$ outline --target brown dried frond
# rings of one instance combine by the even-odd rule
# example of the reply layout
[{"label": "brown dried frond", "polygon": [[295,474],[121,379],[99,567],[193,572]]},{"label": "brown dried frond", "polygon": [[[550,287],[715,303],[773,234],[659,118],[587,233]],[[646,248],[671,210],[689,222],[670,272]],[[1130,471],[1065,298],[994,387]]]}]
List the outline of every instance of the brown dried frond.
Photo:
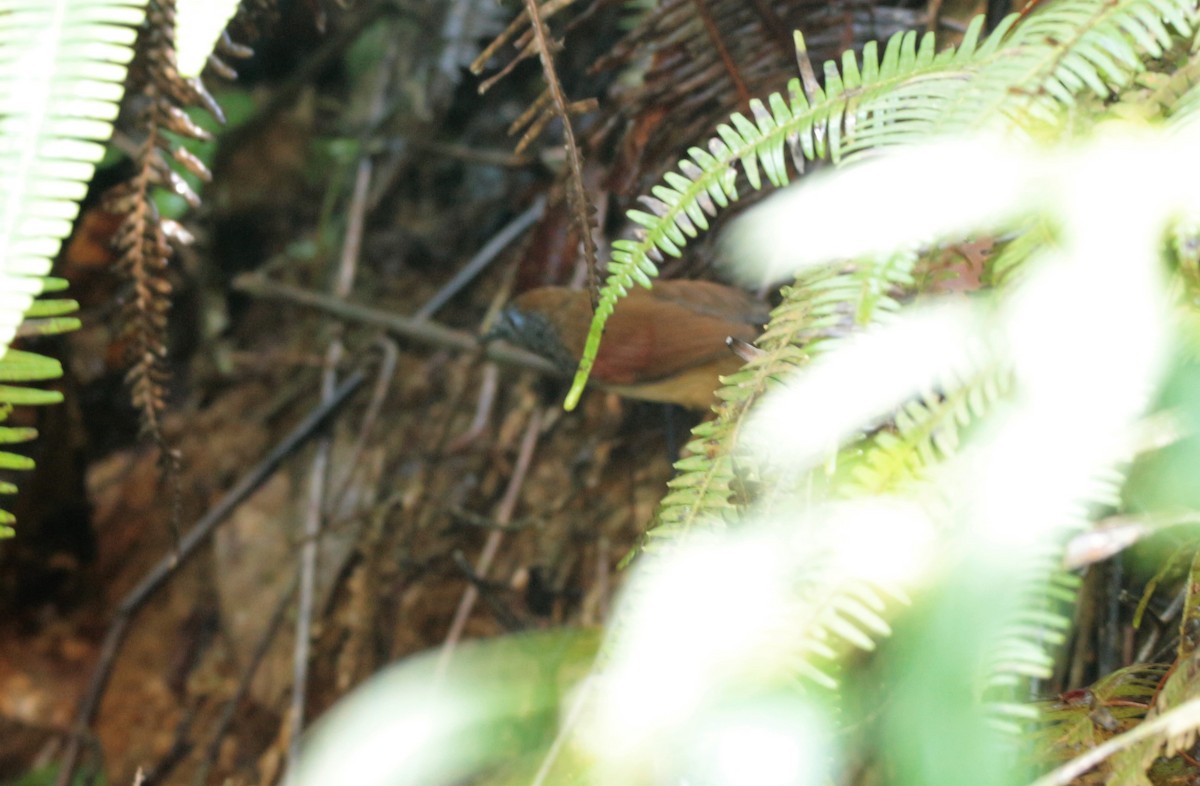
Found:
[{"label": "brown dried frond", "polygon": [[[156,151],[148,150],[143,153],[137,174],[128,182],[114,187],[105,196],[105,209],[125,216],[114,240],[118,256],[117,267],[132,283],[132,292],[122,311],[122,335],[128,366],[126,378],[133,404],[140,414],[142,432],[157,444],[164,476],[173,484],[177,483],[180,465],[179,453],[168,444],[161,420],[165,408],[169,375],[165,365],[167,322],[172,287],[168,277],[168,267],[171,249],[159,218],[149,197],[149,190],[156,177],[153,161]],[[142,148],[151,148],[157,145],[157,127],[152,125]],[[178,516],[172,516],[172,529],[177,530]]]},{"label": "brown dried frond", "polygon": [[620,81],[612,90],[617,112],[625,119],[620,159],[614,168],[610,188],[626,197],[645,192],[688,146],[710,135],[715,125],[747,106],[749,99],[781,90],[795,74],[795,56],[791,41],[793,29],[802,29],[813,59],[819,62],[871,39],[883,39],[900,29],[918,29],[923,22],[922,12],[885,7],[873,0],[663,0],[644,14],[610,54],[593,65],[594,70],[625,69],[631,77]]},{"label": "brown dried frond", "polygon": [[166,274],[171,251],[151,199],[151,189],[164,186],[183,196],[193,206],[200,200],[185,180],[174,171],[163,152],[205,178],[208,173],[202,163],[187,154],[173,152],[163,130],[199,140],[208,136],[185,114],[183,107],[213,103],[199,80],[183,80],[175,69],[173,0],[151,0],[131,67],[128,93],[138,109],[129,132],[140,139],[135,161],[136,173],[130,181],[111,190],[107,198],[108,209],[125,217],[116,239],[119,270],[131,280],[133,294],[124,310],[123,334],[128,343],[129,369],[127,376],[133,402],[140,413],[144,433],[166,448],[161,423],[168,375],[165,367],[167,316],[170,306],[171,285]]},{"label": "brown dried frond", "polygon": [[[128,278],[132,293],[122,310],[122,335],[129,363],[126,379],[133,404],[140,414],[142,432],[159,446],[161,464],[169,482],[177,483],[180,456],[167,442],[161,418],[166,407],[169,373],[167,367],[167,329],[172,287],[168,275],[173,243],[188,238],[171,221],[165,226],[152,201],[153,189],[166,188],[183,197],[194,208],[201,200],[176,167],[207,183],[211,176],[204,164],[188,151],[171,141],[165,131],[183,138],[206,140],[211,138],[184,110],[189,107],[203,107],[220,120],[224,120],[220,109],[199,78],[184,79],[178,73],[174,48],[175,0],[149,0],[146,22],[140,31],[127,85],[124,133],[136,140],[135,174],[129,181],[110,190],[105,199],[107,210],[124,217],[115,239],[118,270]],[[212,65],[219,74],[233,72],[221,57],[244,57],[249,51],[224,37]]]},{"label": "brown dried frond", "polygon": [[480,92],[484,91],[511,71],[517,63],[536,54],[540,60],[547,87],[543,93],[509,128],[510,135],[525,129],[517,146],[517,153],[524,151],[554,118],[558,118],[562,126],[567,168],[567,193],[572,219],[579,231],[588,273],[588,286],[593,306],[598,302],[599,292],[597,248],[593,232],[595,209],[589,198],[583,175],[583,160],[571,121],[571,115],[595,110],[595,100],[568,101],[554,64],[554,54],[562,48],[561,42],[553,39],[545,21],[571,4],[574,0],[524,0],[524,9],[510,25],[487,47],[471,65],[472,72],[479,74],[486,62],[505,44],[512,40],[518,52],[513,59],[495,75],[481,83]]},{"label": "brown dried frond", "polygon": [[[534,31],[528,8],[524,8],[513,20],[488,46],[484,48],[470,65],[471,73],[478,75],[483,71],[488,61],[498,53],[511,40],[518,51],[512,60],[497,74],[482,83],[479,89],[481,94],[510,71],[518,63],[538,55],[539,51],[537,43],[534,38]],[[575,0],[544,0],[536,10],[537,18],[543,26],[556,14],[572,4]]]},{"label": "brown dried frond", "polygon": [[[559,116],[558,112],[552,101],[548,88],[509,126],[508,133],[514,135],[520,133],[521,137],[514,151],[515,155],[521,155],[532,142],[539,136],[549,122]],[[567,115],[579,115],[598,110],[598,103],[596,99],[590,98],[572,102],[566,106]]]}]

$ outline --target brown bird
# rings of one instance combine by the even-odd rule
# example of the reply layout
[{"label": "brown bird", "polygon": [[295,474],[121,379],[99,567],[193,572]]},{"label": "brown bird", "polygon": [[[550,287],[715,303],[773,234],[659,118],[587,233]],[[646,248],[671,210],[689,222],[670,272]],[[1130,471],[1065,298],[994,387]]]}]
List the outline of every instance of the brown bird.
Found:
[{"label": "brown bird", "polygon": [[[750,342],[757,338],[768,318],[766,305],[740,289],[704,281],[674,280],[656,282],[652,291],[637,287],[618,303],[610,319],[590,378],[598,385],[628,397],[676,404],[701,409],[711,406],[719,375],[732,374],[743,362],[725,345],[728,337]],[[502,338],[549,359],[566,373],[574,372],[582,353],[592,316],[587,291],[547,286],[523,293],[505,308],[490,336]]]}]

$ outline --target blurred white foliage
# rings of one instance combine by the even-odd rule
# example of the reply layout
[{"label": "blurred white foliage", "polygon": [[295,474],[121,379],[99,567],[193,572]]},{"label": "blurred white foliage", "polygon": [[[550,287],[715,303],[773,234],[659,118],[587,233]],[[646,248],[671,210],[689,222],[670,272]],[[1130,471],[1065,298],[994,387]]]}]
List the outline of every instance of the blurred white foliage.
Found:
[{"label": "blurred white foliage", "polygon": [[286,782],[292,786],[321,786],[338,783],[372,786],[449,783],[468,775],[481,760],[486,744],[478,732],[489,720],[505,714],[502,687],[474,684],[468,679],[438,686],[434,677],[434,656],[425,655],[405,661],[372,678],[331,710],[309,734],[303,750],[299,772],[291,773]]},{"label": "blurred white foliage", "polygon": [[[775,282],[835,258],[864,256],[973,231],[1003,231],[1036,214],[1057,223],[1061,245],[1030,262],[1020,282],[998,300],[980,298],[925,305],[838,347],[768,396],[746,430],[742,446],[777,470],[796,473],[818,465],[842,440],[918,393],[965,374],[979,363],[1000,360],[1015,376],[1015,400],[989,420],[980,438],[933,474],[957,519],[973,537],[967,568],[1003,587],[1033,547],[1059,537],[1094,484],[1119,458],[1160,377],[1165,351],[1168,307],[1158,251],[1168,218],[1196,199],[1194,179],[1159,187],[1165,173],[1195,170],[1200,148],[1194,131],[1175,135],[1127,126],[1111,126],[1086,144],[1042,150],[1021,148],[990,138],[944,143],[891,155],[791,188],[745,216],[733,230],[748,281]],[[822,586],[840,587],[829,572],[855,569],[854,580],[886,586],[902,575],[902,586],[918,583],[919,569],[934,565],[932,525],[912,504],[860,500],[858,527],[843,529],[824,509],[796,513],[798,520],[691,545],[647,565],[629,591],[630,601],[598,699],[594,750],[605,753],[619,778],[630,778],[630,768],[680,746],[720,707],[719,697],[753,671],[768,672],[817,619],[794,589],[814,569]],[[1001,630],[1010,603],[996,603],[990,636]],[[808,767],[799,767],[796,783],[817,783]],[[782,532],[807,539],[801,549]]]},{"label": "blurred white foliage", "polygon": [[[839,441],[916,393],[953,379],[980,361],[1002,360],[1016,378],[1013,402],[990,419],[984,433],[934,475],[975,541],[969,554],[989,560],[978,575],[987,580],[1007,578],[1015,557],[1058,533],[1096,478],[1118,458],[1162,371],[1168,308],[1158,252],[1166,218],[1196,204],[1200,180],[1177,173],[1200,171],[1200,134],[1188,127],[1173,134],[1121,125],[1102,129],[1088,144],[1033,151],[989,139],[947,142],[888,155],[786,190],[739,221],[733,232],[750,281],[777,281],[830,259],[865,255],[974,231],[1003,231],[1036,213],[1057,223],[1061,244],[1029,263],[1020,282],[999,300],[975,299],[918,308],[819,359],[769,396],[746,431],[744,444],[767,454],[774,465],[796,473],[818,464]],[[595,783],[822,784],[837,765],[831,717],[801,694],[777,691],[747,705],[754,688],[777,684],[798,650],[818,657],[826,647],[821,631],[874,626],[836,607],[837,592],[860,585],[894,588],[894,596],[939,580],[940,556],[934,524],[916,501],[880,498],[828,502],[689,543],[641,563],[629,586],[604,671],[590,681],[581,737],[599,767]],[[430,686],[412,669],[403,688],[412,695],[371,707],[362,692],[334,713],[340,718],[362,713],[310,768],[299,783],[385,783],[370,772],[404,772],[424,783],[436,783],[434,764],[471,757],[465,736],[439,754],[431,744],[486,717],[457,702],[482,703],[480,691],[456,692],[446,704],[426,703]],[[814,586],[831,595],[804,594]]]},{"label": "blurred white foliage", "polygon": [[[799,661],[829,654],[828,638],[850,628],[873,629],[876,636],[889,633],[881,619],[860,616],[838,596],[862,597],[867,583],[894,599],[902,599],[927,573],[935,546],[934,527],[920,506],[895,497],[832,502],[791,518],[752,522],[735,532],[696,538],[664,555],[644,558],[627,590],[607,665],[593,690],[595,703],[584,740],[605,768],[601,782],[637,782],[638,772],[657,771],[679,751],[693,751],[703,739],[721,739],[725,761],[738,758],[728,746],[746,744],[745,756],[759,744],[784,760],[799,762],[787,770],[796,773],[794,784],[821,782],[836,758],[826,746],[779,747],[770,736],[751,743],[756,730],[767,733],[763,722],[745,723],[745,707],[731,714],[726,704],[744,693],[790,681]],[[829,733],[828,721],[796,694],[786,708],[759,706],[764,714],[798,726],[785,732],[796,740],[819,740]],[[714,785],[753,782],[739,777],[719,777],[717,767],[703,781]],[[855,631],[861,647],[871,648],[871,638]]]},{"label": "blurred white foliage", "polygon": [[837,436],[855,432],[872,412],[892,408],[946,376],[969,370],[973,348],[986,347],[1015,372],[1016,401],[990,425],[990,433],[947,467],[971,521],[998,543],[1026,545],[1069,517],[1095,476],[1116,462],[1132,422],[1144,409],[1162,370],[1168,308],[1158,252],[1167,219],[1196,202],[1197,182],[1172,173],[1193,170],[1200,156],[1195,128],[1173,133],[1116,123],[1100,128],[1089,143],[1033,150],[985,137],[906,150],[788,189],[739,221],[730,242],[743,245],[749,280],[776,281],[837,256],[851,257],[955,235],[1010,229],[1021,216],[1037,214],[1057,223],[1061,245],[1031,261],[1021,282],[998,304],[982,299],[911,314],[874,331],[798,373],[797,378],[768,396],[747,433],[748,446],[769,448],[773,457],[790,456],[796,470],[820,460]]},{"label": "blurred white foliage", "polygon": [[179,74],[185,78],[199,77],[227,25],[237,11],[239,4],[238,0],[177,0],[175,15],[176,62]]}]

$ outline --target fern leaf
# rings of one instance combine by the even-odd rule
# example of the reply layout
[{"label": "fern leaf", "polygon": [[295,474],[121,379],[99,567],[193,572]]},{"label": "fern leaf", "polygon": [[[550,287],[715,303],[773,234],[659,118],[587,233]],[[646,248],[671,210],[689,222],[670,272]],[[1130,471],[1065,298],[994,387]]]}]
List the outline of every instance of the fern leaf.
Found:
[{"label": "fern leaf", "polygon": [[1167,108],[1174,123],[1183,123],[1193,118],[1200,105],[1200,31],[1198,31],[1190,48],[1190,52],[1185,64],[1177,69],[1168,77],[1171,88],[1185,87],[1174,101],[1170,102]]},{"label": "fern leaf", "polygon": [[[62,376],[57,361],[8,349],[27,315],[61,317],[74,309],[71,300],[34,301],[38,295],[60,287],[48,276],[54,256],[70,228],[116,118],[138,25],[143,21],[145,1],[131,0],[5,0],[0,3],[0,195],[0,378],[6,381],[34,381]],[[10,405],[56,403],[62,396],[56,392],[0,385],[0,399],[6,417]],[[31,327],[46,333],[74,326],[72,320],[58,320]],[[7,453],[0,456],[0,464],[28,466],[30,462]],[[0,511],[4,524],[11,523],[11,516]]]},{"label": "fern leaf", "polygon": [[[0,219],[0,284],[7,296],[0,306],[0,344],[8,346],[34,297],[41,292],[59,243],[67,235],[112,127],[122,93],[122,85],[145,2],[114,0],[103,4],[84,0],[9,0],[0,5],[0,21],[6,34],[0,50],[0,111],[4,141],[0,153],[0,192],[4,193]],[[86,48],[65,42],[90,41]]]},{"label": "fern leaf", "polygon": [[734,489],[755,479],[741,477],[736,449],[737,437],[753,404],[778,378],[829,350],[851,333],[879,321],[900,308],[894,294],[912,288],[911,272],[917,258],[913,253],[900,253],[881,260],[849,263],[809,272],[784,291],[784,301],[773,312],[769,325],[757,344],[761,353],[736,374],[726,378],[718,394],[717,419],[697,425],[683,459],[676,464],[677,476],[669,484],[668,494],[660,503],[654,525],[649,529],[647,546],[680,536],[702,522],[720,521],[736,511]]},{"label": "fern leaf", "polygon": [[877,494],[897,491],[907,483],[919,479],[924,469],[954,455],[957,451],[960,429],[983,417],[994,404],[1005,396],[1008,386],[1007,376],[991,369],[976,374],[947,390],[929,393],[917,400],[911,401],[896,414],[894,425],[878,432],[863,450],[862,457],[850,471],[857,487],[866,493]]},{"label": "fern leaf", "polygon": [[[1177,663],[1161,687],[1154,705],[1141,725],[1126,735],[1132,743],[1112,757],[1110,764],[1112,774],[1106,782],[1116,784],[1137,784],[1150,783],[1145,774],[1161,754],[1169,757],[1181,752],[1187,752],[1196,740],[1200,717],[1196,697],[1200,692],[1200,660],[1193,654]],[[1182,712],[1184,717],[1176,718]]]},{"label": "fern leaf", "polygon": [[[1044,542],[1025,556],[1020,573],[1010,580],[1012,595],[1018,599],[1015,610],[1000,629],[997,641],[987,649],[990,657],[984,666],[987,694],[992,711],[998,718],[1006,718],[1011,731],[1020,730],[1023,722],[1036,718],[1040,723],[1043,719],[1027,704],[1031,684],[1051,677],[1055,660],[1071,625],[1070,610],[1076,606],[1080,578],[1062,568],[1062,547],[1058,538]],[[1091,526],[1091,508],[1118,505],[1124,473],[1115,469],[1093,479],[1083,499],[1078,502],[1068,519],[1060,523],[1063,532],[1080,532]]]},{"label": "fern leaf", "polygon": [[[1016,16],[1009,17],[982,45],[977,45],[982,19],[974,20],[959,48],[935,56],[932,38],[900,33],[890,39],[880,60],[875,46],[865,47],[861,69],[848,55],[841,70],[827,62],[823,89],[810,77],[790,83],[787,100],[751,101],[752,121],[739,113],[720,126],[705,151],[693,147],[675,175],[655,191],[666,208],[657,218],[641,213],[630,217],[641,226],[636,240],[614,244],[612,260],[577,374],[564,406],[575,407],[599,348],[603,327],[619,299],[635,284],[649,287],[663,255],[679,256],[687,241],[680,223],[695,215],[697,203],[710,215],[738,197],[735,166],[740,166],[751,188],[761,189],[760,166],[774,186],[786,185],[788,173],[782,162],[783,144],[788,144],[798,170],[806,159],[828,156],[836,162],[872,149],[927,139],[930,133],[951,133],[1002,122],[1024,127],[1052,121],[1079,93],[1090,92],[1102,98],[1129,83],[1147,59],[1160,56],[1174,41],[1168,26],[1185,35],[1193,29],[1196,11],[1186,0],[1126,0],[1097,7],[1091,0],[1065,0],[1035,12],[1024,24],[1014,27]],[[797,36],[804,71],[803,39]]]},{"label": "fern leaf", "polygon": [[1196,20],[1196,8],[1186,0],[1128,0],[1098,4],[1090,0],[1065,0],[1040,7],[1018,26],[1004,45],[1003,57],[981,61],[971,80],[971,90],[958,93],[928,131],[935,133],[961,132],[999,121],[1028,129],[1040,124],[1052,123],[1084,92],[1102,98],[1130,84],[1149,59],[1160,57],[1176,38],[1168,28],[1173,28],[1178,35],[1190,35]]},{"label": "fern leaf", "polygon": [[[785,146],[797,171],[803,171],[805,161],[828,156],[838,162],[854,147],[860,125],[871,115],[894,118],[904,111],[904,104],[893,97],[902,84],[929,81],[937,73],[958,73],[975,52],[983,22],[982,16],[973,22],[959,48],[935,56],[933,35],[927,34],[918,41],[916,34],[897,34],[889,40],[881,60],[876,45],[868,44],[863,51],[861,68],[849,53],[840,72],[835,63],[825,65],[825,88],[792,79],[785,94],[749,102],[752,119],[736,112],[727,123],[718,126],[706,149],[694,146],[679,163],[679,172],[669,172],[652,192],[664,208],[656,215],[634,210],[629,217],[638,227],[635,239],[614,241],[608,276],[600,295],[580,365],[564,406],[572,410],[578,402],[600,346],[604,326],[620,298],[634,285],[650,287],[664,255],[680,257],[694,225],[703,229],[718,210],[738,200],[738,166],[754,190],[762,188],[762,173],[774,187],[786,186],[790,179],[784,154]],[[987,39],[994,42],[1007,33],[1007,27]],[[797,34],[798,51],[803,51],[803,38]]]}]

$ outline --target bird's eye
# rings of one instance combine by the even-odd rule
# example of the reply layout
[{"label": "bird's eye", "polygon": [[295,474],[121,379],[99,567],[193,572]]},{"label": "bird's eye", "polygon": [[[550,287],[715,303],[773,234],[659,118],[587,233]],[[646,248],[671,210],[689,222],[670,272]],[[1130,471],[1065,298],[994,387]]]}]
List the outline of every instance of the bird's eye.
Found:
[{"label": "bird's eye", "polygon": [[494,331],[504,338],[511,340],[519,338],[525,326],[525,315],[517,309],[510,306],[502,310]]}]

